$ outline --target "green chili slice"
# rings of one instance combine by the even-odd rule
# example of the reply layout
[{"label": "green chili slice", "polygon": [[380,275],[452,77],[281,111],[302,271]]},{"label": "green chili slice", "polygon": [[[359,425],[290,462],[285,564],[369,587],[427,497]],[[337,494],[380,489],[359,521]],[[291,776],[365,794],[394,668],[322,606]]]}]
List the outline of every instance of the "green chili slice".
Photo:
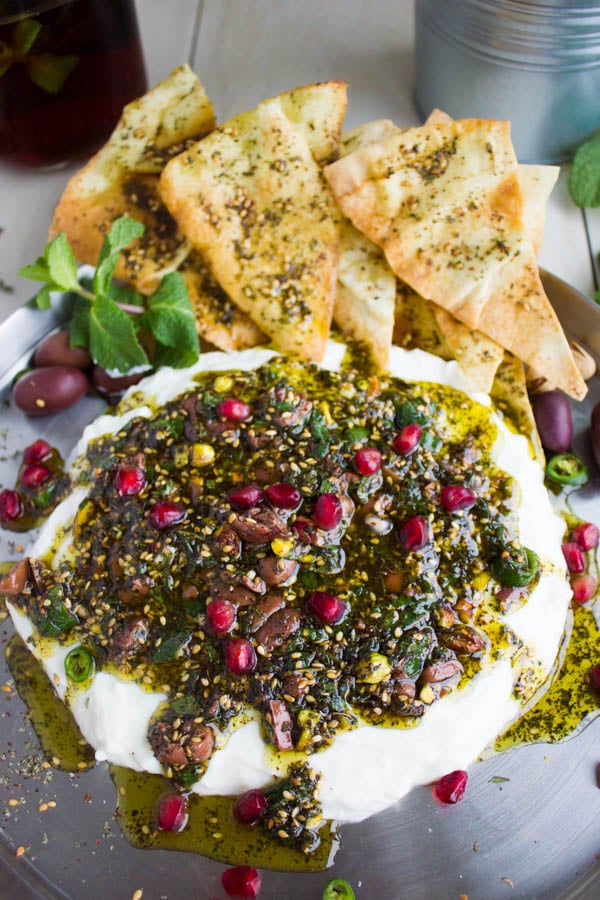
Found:
[{"label": "green chili slice", "polygon": [[355,896],[354,892],[350,884],[346,880],[335,878],[328,882],[324,889],[322,900],[354,900]]},{"label": "green chili slice", "polygon": [[530,549],[525,547],[519,548],[511,547],[494,559],[491,566],[493,575],[502,585],[513,587],[523,587],[530,583],[539,569],[539,561],[537,555]]},{"label": "green chili slice", "polygon": [[94,668],[94,656],[84,647],[80,646],[71,650],[65,658],[64,665],[67,678],[73,682],[77,683],[81,683],[85,681],[92,675]]},{"label": "green chili slice", "polygon": [[552,457],[547,464],[546,469],[546,476],[551,480],[562,485],[580,486],[586,484],[589,479],[588,469],[584,462],[577,456],[572,453],[561,453]]}]

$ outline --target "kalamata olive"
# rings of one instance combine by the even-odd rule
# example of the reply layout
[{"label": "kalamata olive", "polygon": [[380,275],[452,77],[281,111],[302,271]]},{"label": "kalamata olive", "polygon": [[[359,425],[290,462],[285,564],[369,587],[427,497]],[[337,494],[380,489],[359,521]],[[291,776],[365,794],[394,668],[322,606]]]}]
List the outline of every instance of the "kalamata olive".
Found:
[{"label": "kalamata olive", "polygon": [[600,467],[600,403],[597,403],[593,409],[591,417],[591,436],[592,448],[596,462]]},{"label": "kalamata olive", "polygon": [[92,359],[88,349],[81,347],[72,348],[69,344],[70,336],[69,330],[60,330],[49,335],[41,341],[35,352],[33,361],[36,367],[59,365],[68,366],[83,370],[90,368],[92,364]]},{"label": "kalamata olive", "polygon": [[86,375],[79,369],[66,366],[48,366],[32,370],[23,375],[13,386],[12,395],[15,404],[28,415],[39,416],[55,413],[63,410],[74,404],[87,392],[89,385]]},{"label": "kalamata olive", "polygon": [[542,444],[545,450],[552,453],[562,453],[571,450],[573,430],[571,409],[568,398],[560,390],[552,390],[536,395],[533,399],[533,409],[536,423]]},{"label": "kalamata olive", "polygon": [[111,399],[115,399],[122,395],[129,387],[138,383],[144,377],[149,374],[149,370],[136,373],[132,375],[112,376],[102,367],[95,365],[92,371],[92,381],[97,391],[104,397]]}]

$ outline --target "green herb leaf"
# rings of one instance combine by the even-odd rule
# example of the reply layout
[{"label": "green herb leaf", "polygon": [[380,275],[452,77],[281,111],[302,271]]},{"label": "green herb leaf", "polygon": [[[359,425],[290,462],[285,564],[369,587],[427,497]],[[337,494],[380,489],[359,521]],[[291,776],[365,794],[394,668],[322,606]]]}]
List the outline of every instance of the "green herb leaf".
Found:
[{"label": "green herb leaf", "polygon": [[117,265],[121,250],[133,241],[141,236],[145,229],[142,223],[128,216],[124,216],[114,221],[102,245],[93,282],[94,291],[99,294],[109,295],[111,288],[111,280]]},{"label": "green herb leaf", "polygon": [[190,631],[182,630],[174,633],[163,639],[162,643],[152,651],[152,657],[153,661],[158,663],[170,661],[176,658],[180,650],[190,638]]},{"label": "green herb leaf", "polygon": [[581,145],[577,150],[574,157],[568,183],[570,194],[575,204],[581,207],[591,207],[600,205],[600,135],[597,135]]},{"label": "green herb leaf", "polygon": [[38,257],[35,263],[21,267],[18,272],[19,276],[35,280],[44,282],[51,280],[48,264],[44,257]]},{"label": "green herb leaf", "polygon": [[89,347],[90,337],[90,314],[91,302],[84,298],[78,296],[73,310],[70,328],[70,347],[76,347],[80,346]]},{"label": "green herb leaf", "polygon": [[60,232],[54,240],[47,244],[44,253],[44,258],[47,264],[51,281],[58,288],[65,291],[80,289],[77,277],[77,264],[65,232]]},{"label": "green herb leaf", "polygon": [[177,349],[177,354],[169,364],[179,368],[189,365],[197,359],[199,354],[199,342],[194,313],[183,278],[178,272],[173,272],[164,277],[156,291],[147,298],[147,310],[144,317],[145,322],[160,345]]},{"label": "green herb leaf", "polygon": [[22,57],[26,55],[33,45],[39,33],[42,29],[42,24],[37,20],[33,18],[27,18],[18,22],[14,27],[11,38],[11,43],[15,56]]},{"label": "green herb leaf", "polygon": [[118,303],[143,308],[144,306],[144,298],[141,293],[131,286],[114,281],[111,281],[108,287],[107,294],[111,299]]},{"label": "green herb leaf", "polygon": [[125,373],[140,366],[148,365],[148,359],[137,338],[134,326],[129,316],[112,299],[99,295],[91,306],[89,313],[89,346],[93,359],[101,366],[110,371]]},{"label": "green herb leaf", "polygon": [[0,77],[7,72],[14,60],[13,50],[4,42],[0,40]]},{"label": "green herb leaf", "polygon": [[36,295],[35,299],[37,307],[41,310],[46,310],[50,308],[51,304],[50,293],[51,295],[51,289],[50,285],[44,285]]},{"label": "green herb leaf", "polygon": [[54,56],[50,54],[40,54],[30,58],[27,64],[27,72],[32,81],[43,90],[53,95],[58,95],[67,79],[79,63],[79,57],[75,55]]},{"label": "green herb leaf", "polygon": [[503,783],[508,782],[511,780],[509,778],[500,776],[493,776],[488,780],[490,784],[491,783]]}]

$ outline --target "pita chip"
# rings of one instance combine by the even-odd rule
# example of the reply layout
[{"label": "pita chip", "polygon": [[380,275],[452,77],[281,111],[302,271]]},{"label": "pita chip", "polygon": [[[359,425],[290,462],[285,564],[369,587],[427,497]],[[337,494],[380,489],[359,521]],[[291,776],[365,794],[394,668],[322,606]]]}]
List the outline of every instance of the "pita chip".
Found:
[{"label": "pita chip", "polygon": [[[313,154],[316,142],[306,140],[307,123],[300,127],[286,115],[291,101],[286,96],[264,101],[254,110],[237,116],[169,162],[160,178],[160,195],[188,239],[207,260],[221,287],[272,341],[279,350],[317,361],[323,358],[333,310],[338,262],[337,207]],[[338,83],[313,85],[330,107],[330,121],[341,122],[340,105],[346,98]],[[329,126],[319,147],[331,144]],[[319,106],[319,114],[312,126],[322,125],[325,119]]]},{"label": "pita chip", "polygon": [[127,105],[112,135],[104,146],[69,182],[56,209],[50,229],[50,238],[65,230],[78,261],[95,264],[105,235],[114,219],[126,213],[144,223],[145,234],[122,254],[116,274],[147,294],[153,291],[164,275],[176,269],[191,250],[190,246],[160,199],[157,188],[159,175],[167,160],[176,155],[192,140],[197,140],[215,127],[214,112],[201,84],[188,66],[180,66],[169,77],[140,98]]},{"label": "pita chip", "polygon": [[356,226],[383,249],[393,270],[417,292],[441,306],[472,329],[478,329],[540,371],[551,373],[561,388],[576,398],[584,397],[586,390],[561,327],[541,284],[534,249],[523,228],[523,197],[508,123],[486,120],[459,120],[410,129],[358,150],[324,169],[341,209]]}]

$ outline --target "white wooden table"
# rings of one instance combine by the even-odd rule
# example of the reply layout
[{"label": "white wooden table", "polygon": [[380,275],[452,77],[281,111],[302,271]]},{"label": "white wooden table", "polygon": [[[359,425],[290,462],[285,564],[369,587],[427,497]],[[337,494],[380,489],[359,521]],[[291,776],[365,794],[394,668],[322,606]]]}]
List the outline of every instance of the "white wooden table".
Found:
[{"label": "white wooden table", "polygon": [[[413,0],[215,0],[136,0],[150,85],[164,78],[174,66],[186,61],[192,65],[213,101],[220,122],[235,113],[252,107],[260,100],[297,85],[332,78],[349,82],[348,128],[376,117],[389,117],[402,127],[419,122],[412,100],[413,36]],[[53,209],[76,165],[51,173],[16,169],[0,164],[0,322],[31,296],[34,286],[16,274],[21,266],[34,260],[44,246]],[[550,201],[541,265],[591,296],[596,284],[591,248],[600,250],[600,214],[586,217],[569,201],[565,169]]]}]

